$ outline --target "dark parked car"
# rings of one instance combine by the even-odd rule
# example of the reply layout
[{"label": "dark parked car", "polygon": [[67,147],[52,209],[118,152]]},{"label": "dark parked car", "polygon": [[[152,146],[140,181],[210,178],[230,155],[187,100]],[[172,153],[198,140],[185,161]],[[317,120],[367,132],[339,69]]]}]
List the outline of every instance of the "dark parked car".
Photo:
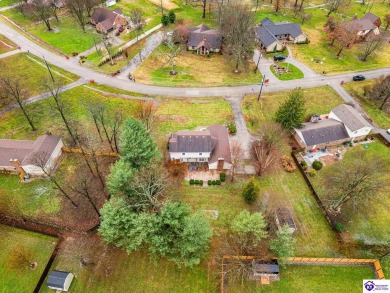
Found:
[{"label": "dark parked car", "polygon": [[288,56],[279,55],[275,55],[274,57],[274,61],[284,61],[287,57]]},{"label": "dark parked car", "polygon": [[361,81],[365,80],[365,77],[362,75],[358,75],[353,77],[353,81]]}]

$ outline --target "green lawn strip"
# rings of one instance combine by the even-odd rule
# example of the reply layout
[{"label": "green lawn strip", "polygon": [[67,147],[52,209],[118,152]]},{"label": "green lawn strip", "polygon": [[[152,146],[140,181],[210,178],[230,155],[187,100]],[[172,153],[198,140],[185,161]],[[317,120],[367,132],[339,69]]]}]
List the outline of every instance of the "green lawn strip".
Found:
[{"label": "green lawn strip", "polygon": [[[390,198],[386,190],[381,191],[380,198],[372,198],[370,202],[355,208],[353,207],[351,203],[342,207],[342,214],[345,219],[342,223],[345,227],[346,231],[351,235],[353,239],[365,244],[385,244],[390,242],[390,227],[388,223],[390,222],[390,215],[388,211],[390,208]],[[386,160],[387,164],[390,164],[390,152],[388,148],[379,141],[375,141],[375,142],[367,144],[368,148],[364,150],[364,145],[359,145],[349,149],[347,151],[343,158],[345,161],[356,160],[356,151],[363,150],[374,158]],[[324,198],[325,193],[326,191],[321,188],[321,183],[324,178],[324,172],[319,171],[316,177],[312,180],[320,196]],[[364,207],[374,208],[375,212],[369,213],[367,211]],[[385,179],[390,180],[390,173]],[[325,166],[324,169],[333,167],[331,166]]]},{"label": "green lawn strip", "polygon": [[[261,96],[260,102],[257,102],[257,95],[248,95],[243,99],[242,108],[247,124],[248,129],[254,134],[263,121],[268,121],[272,120],[279,106],[289,95],[290,91],[285,92],[268,93]],[[303,90],[306,103],[306,116],[307,120],[312,114],[324,114],[329,113],[332,108],[340,104],[344,103],[343,99],[331,88],[327,86],[319,87],[307,89],[301,89]],[[252,125],[250,117],[254,117],[253,121]]]},{"label": "green lawn strip", "polygon": [[364,279],[374,279],[374,274],[371,268],[367,267],[351,266],[325,266],[303,265],[287,265],[280,268],[280,280],[264,286],[258,285],[253,281],[247,281],[246,286],[237,286],[233,288],[228,286],[228,292],[287,292],[313,293],[332,292],[344,293],[357,292],[361,292]]},{"label": "green lawn strip", "polygon": [[175,65],[176,75],[170,75],[171,65],[166,62],[166,47],[161,45],[141,64],[134,73],[137,82],[165,86],[193,87],[206,86],[228,86],[260,83],[261,75],[257,72],[252,71],[255,65],[251,62],[246,72],[242,71],[238,73],[234,73],[234,64],[225,58],[227,57],[219,54],[212,54],[208,56],[197,55],[193,52],[183,50],[178,57],[175,58]]},{"label": "green lawn strip", "polygon": [[11,40],[0,34],[0,54],[1,54],[15,50],[18,46],[13,42]]},{"label": "green lawn strip", "polygon": [[44,24],[39,24],[28,28],[28,31],[47,43],[59,49],[69,56],[72,52],[76,52],[80,53],[86,50],[91,48],[94,44],[94,38],[97,39],[101,36],[97,34],[95,28],[89,25],[86,26],[86,32],[84,33],[73,17],[69,15],[60,17],[59,22],[52,20],[51,23],[53,30],[49,32]]},{"label": "green lawn strip", "polygon": [[[128,255],[123,251],[116,250],[105,252],[110,260],[108,267],[100,267],[100,271],[96,272],[94,267],[82,267],[77,262],[73,265],[61,261],[61,256],[54,262],[52,269],[66,270],[76,272],[77,276],[69,289],[73,292],[129,292],[127,291],[148,293],[157,292],[217,292],[217,284],[219,276],[212,271],[208,272],[207,265],[203,264],[192,269],[186,268],[179,268],[175,264],[164,259],[154,258],[147,254],[135,253]],[[40,292],[51,292],[45,285]],[[99,254],[95,254],[96,262],[103,252],[101,249]],[[108,276],[104,275],[106,271],[110,272]]]},{"label": "green lawn strip", "polygon": [[113,88],[106,85],[95,83],[90,83],[86,85],[83,86],[87,88],[89,87],[98,90],[110,93],[117,94],[121,94],[138,97],[148,97],[150,96],[146,95],[129,91],[116,88]]},{"label": "green lawn strip", "polygon": [[288,69],[288,72],[283,74],[277,74],[273,66],[271,64],[270,68],[272,73],[280,80],[290,80],[303,78],[304,76],[303,72],[300,70],[295,66],[289,63],[285,62],[280,62],[282,63],[275,63],[279,66]]},{"label": "green lawn strip", "polygon": [[19,1],[15,0],[0,0],[0,8],[3,7],[10,6],[15,4]]},{"label": "green lawn strip", "polygon": [[364,86],[372,86],[376,80],[365,80],[367,81],[346,83],[344,87],[350,95],[351,95],[357,100],[359,104],[374,122],[380,127],[386,129],[390,128],[390,116],[384,111],[379,109],[379,107],[371,101],[371,100],[364,96],[364,92],[363,90]]},{"label": "green lawn strip", "polygon": [[35,22],[32,19],[22,14],[17,8],[12,8],[14,9],[9,9],[5,11],[0,12],[1,15],[3,15],[11,20],[17,24],[23,27],[30,25],[31,25]]},{"label": "green lawn strip", "polygon": [[[33,291],[48,261],[55,246],[56,239],[48,236],[6,226],[0,225],[0,246],[2,249],[0,256],[0,275],[1,273],[0,284],[1,292],[9,292],[28,293]],[[33,258],[32,261],[37,261],[37,267],[34,271],[28,268],[22,272],[11,270],[7,264],[10,251],[18,245],[23,246],[32,253]]]}]

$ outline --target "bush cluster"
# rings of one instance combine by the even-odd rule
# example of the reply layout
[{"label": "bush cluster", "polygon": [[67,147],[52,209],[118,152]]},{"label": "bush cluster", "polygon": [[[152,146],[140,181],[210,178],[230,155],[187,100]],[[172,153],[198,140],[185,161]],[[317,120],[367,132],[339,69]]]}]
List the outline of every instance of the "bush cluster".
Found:
[{"label": "bush cluster", "polygon": [[308,166],[305,160],[304,160],[300,162],[300,164],[303,170],[307,170],[308,168]]},{"label": "bush cluster", "polygon": [[220,180],[221,182],[225,182],[226,180],[226,174],[224,173],[220,173]]},{"label": "bush cluster", "polygon": [[341,232],[345,230],[345,228],[343,224],[341,223],[336,222],[334,225],[334,226],[336,230],[336,231]]},{"label": "bush cluster", "polygon": [[165,26],[166,26],[171,23],[172,25],[175,22],[176,18],[175,12],[172,10],[170,11],[169,12],[167,16],[167,14],[163,14],[161,18],[161,23]]},{"label": "bush cluster", "polygon": [[323,168],[323,163],[317,160],[315,160],[312,164],[313,169],[317,170],[317,171],[321,170],[322,166]]},{"label": "bush cluster", "polygon": [[281,159],[282,167],[283,167],[285,171],[290,172],[294,172],[296,169],[296,167],[292,158],[286,155],[284,155]]},{"label": "bush cluster", "polygon": [[201,185],[202,187],[203,183],[203,180],[200,180],[190,179],[190,185]]},{"label": "bush cluster", "polygon": [[236,126],[234,121],[228,121],[226,125],[226,126],[231,134],[236,134],[237,132]]},{"label": "bush cluster", "polygon": [[208,180],[208,184],[209,186],[212,185],[221,185],[221,180]]}]

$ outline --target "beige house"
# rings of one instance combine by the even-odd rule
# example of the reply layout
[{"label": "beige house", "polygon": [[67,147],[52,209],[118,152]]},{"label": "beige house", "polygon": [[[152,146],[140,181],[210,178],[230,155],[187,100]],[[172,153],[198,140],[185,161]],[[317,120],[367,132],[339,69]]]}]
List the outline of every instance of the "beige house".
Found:
[{"label": "beige house", "polygon": [[114,29],[118,29],[120,26],[124,26],[128,24],[127,20],[123,14],[122,10],[118,8],[112,11],[104,8],[96,8],[93,13],[91,17],[91,23],[96,26],[96,30],[103,33],[108,33],[114,30]]},{"label": "beige house", "polygon": [[355,18],[348,22],[344,23],[344,26],[348,31],[356,33],[356,38],[355,42],[361,41],[366,39],[366,38],[370,36],[372,37],[379,36],[380,32],[379,28],[381,24],[381,21],[379,17],[375,15],[370,12],[367,12],[361,19]]}]

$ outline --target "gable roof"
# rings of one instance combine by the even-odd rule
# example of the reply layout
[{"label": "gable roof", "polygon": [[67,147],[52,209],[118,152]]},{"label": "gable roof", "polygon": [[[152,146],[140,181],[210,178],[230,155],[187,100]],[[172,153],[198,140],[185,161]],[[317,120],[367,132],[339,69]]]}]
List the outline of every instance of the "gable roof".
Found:
[{"label": "gable roof", "polygon": [[226,127],[218,124],[216,124],[207,128],[210,132],[213,137],[217,138],[217,143],[213,151],[210,156],[209,163],[213,163],[217,162],[219,158],[223,158],[225,162],[230,163],[231,163],[231,156],[228,131]]},{"label": "gable roof", "polygon": [[348,30],[352,32],[354,31],[358,32],[359,31],[373,30],[377,28],[377,26],[367,19],[352,19],[351,21],[344,23],[344,27]]},{"label": "gable roof", "polygon": [[346,127],[352,131],[355,131],[360,129],[364,127],[368,127],[372,128],[372,125],[363,118],[361,114],[356,111],[352,106],[344,104],[342,104],[332,109],[332,112],[344,123]]},{"label": "gable roof", "polygon": [[364,20],[368,20],[372,22],[373,23],[374,23],[379,20],[381,19],[376,15],[370,12],[368,12],[360,19]]},{"label": "gable roof", "polygon": [[53,271],[49,274],[47,282],[47,286],[62,289],[64,289],[65,281],[67,277],[70,273],[69,272],[53,270]]},{"label": "gable roof", "polygon": [[194,47],[198,48],[202,46],[201,43],[204,42],[204,44],[210,48],[214,48],[217,49],[221,48],[222,44],[222,35],[220,30],[214,30],[210,29],[207,25],[203,24],[201,24],[195,27],[189,28],[189,35],[187,45],[190,47]]},{"label": "gable roof", "polygon": [[217,138],[213,137],[212,136],[209,130],[204,131],[179,131],[175,133],[172,133],[171,137],[169,141],[169,152],[193,153],[194,152],[209,152],[211,153],[215,146]]},{"label": "gable roof", "polygon": [[308,146],[312,146],[320,144],[350,138],[342,122],[332,119],[326,119],[324,120],[320,120],[316,123],[304,123],[302,127],[298,129],[301,133],[305,143]]},{"label": "gable roof", "polygon": [[295,38],[302,34],[302,31],[299,25],[295,23],[283,22],[275,23],[268,18],[264,18],[260,23],[260,25],[256,29],[256,36],[266,47],[279,40],[275,37],[279,35],[284,35],[288,34]]},{"label": "gable roof", "polygon": [[35,141],[24,140],[20,140],[0,139],[0,166],[4,167],[11,166],[10,159],[16,159],[23,165],[33,164],[34,158],[37,154],[41,154],[43,160],[48,161],[52,154],[55,148],[58,144],[61,138],[57,136],[45,134],[41,136]]},{"label": "gable roof", "polygon": [[112,11],[104,8],[96,8],[93,13],[91,17],[91,19],[94,23],[99,24],[105,29],[109,31],[112,27],[113,29],[114,22],[115,20],[118,15],[123,17],[123,14],[122,10],[118,8]]}]

